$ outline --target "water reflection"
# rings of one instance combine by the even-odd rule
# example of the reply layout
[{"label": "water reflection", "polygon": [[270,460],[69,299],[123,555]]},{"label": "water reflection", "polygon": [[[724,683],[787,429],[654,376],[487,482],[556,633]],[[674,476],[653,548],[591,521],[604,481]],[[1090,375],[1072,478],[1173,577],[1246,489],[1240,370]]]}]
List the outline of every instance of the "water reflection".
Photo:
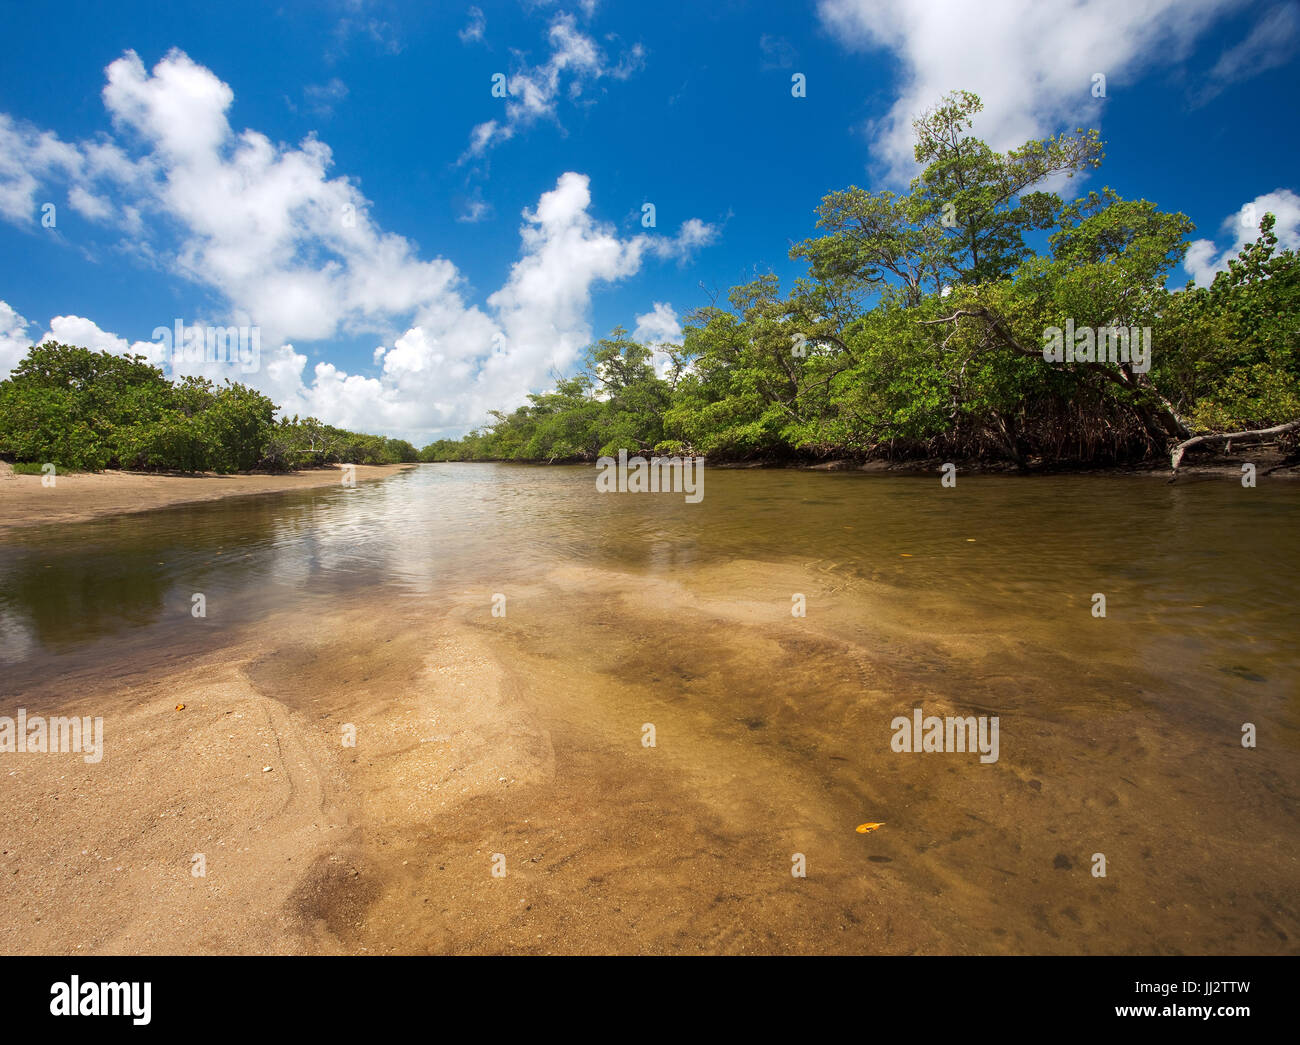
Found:
[{"label": "water reflection", "polygon": [[[0,545],[0,652],[10,693],[47,668],[162,646],[190,652],[220,645],[229,631],[286,605],[305,613],[352,590],[384,588],[396,598],[436,597],[442,592],[527,581],[555,562],[692,579],[702,568],[739,560],[802,565],[864,614],[878,613],[881,597],[917,621],[970,623],[1063,646],[1090,642],[1089,597],[1106,592],[1110,622],[1124,628],[1134,659],[1178,664],[1195,657],[1230,685],[1295,685],[1293,594],[1300,579],[1297,538],[1300,490],[1282,482],[1249,492],[1229,480],[1178,484],[1135,478],[965,478],[951,491],[932,478],[712,469],[701,504],[673,495],[598,494],[592,468],[489,465],[427,465],[379,483],[219,501],[86,523],[15,530]],[[191,617],[191,597],[199,591],[207,598],[207,618]]]}]

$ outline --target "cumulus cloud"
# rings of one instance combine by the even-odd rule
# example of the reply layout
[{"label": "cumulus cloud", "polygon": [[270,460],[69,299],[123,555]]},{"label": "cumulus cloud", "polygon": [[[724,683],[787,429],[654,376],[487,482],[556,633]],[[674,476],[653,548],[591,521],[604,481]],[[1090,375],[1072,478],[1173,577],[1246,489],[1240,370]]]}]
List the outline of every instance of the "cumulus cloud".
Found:
[{"label": "cumulus cloud", "polygon": [[654,302],[650,312],[635,316],[636,322],[632,335],[633,340],[654,347],[653,364],[658,375],[664,377],[672,363],[666,346],[680,347],[685,340],[678,316],[670,303]]},{"label": "cumulus cloud", "polygon": [[61,315],[52,318],[48,330],[37,344],[56,343],[80,346],[96,351],[104,351],[121,355],[126,354],[134,348],[147,354],[150,347],[157,347],[139,343],[132,347],[126,339],[105,331],[92,321],[79,316]]},{"label": "cumulus cloud", "polygon": [[154,361],[160,361],[159,345],[154,342],[140,342],[130,343],[125,339],[102,329],[90,319],[73,315],[60,315],[52,318],[45,333],[39,339],[30,335],[30,323],[5,302],[0,300],[0,378],[8,374],[34,344],[62,343],[120,355],[131,354],[142,354]]},{"label": "cumulus cloud", "polygon": [[1198,285],[1207,286],[1212,282],[1216,273],[1226,269],[1245,244],[1256,241],[1259,234],[1259,222],[1266,213],[1272,213],[1277,219],[1273,230],[1278,240],[1278,249],[1300,249],[1300,196],[1291,190],[1279,188],[1245,203],[1240,209],[1224,219],[1220,227],[1220,240],[1230,238],[1230,245],[1222,251],[1212,239],[1197,239],[1190,244],[1183,265]]},{"label": "cumulus cloud", "polygon": [[654,302],[650,312],[636,316],[636,325],[633,332],[633,339],[639,342],[652,345],[669,344],[677,346],[683,344],[683,332],[677,315],[670,303]]},{"label": "cumulus cloud", "polygon": [[543,194],[535,211],[525,211],[521,232],[524,254],[512,269],[506,285],[487,299],[500,318],[506,339],[518,347],[512,358],[496,352],[485,363],[483,377],[491,378],[520,363],[534,373],[567,367],[591,337],[584,318],[590,302],[590,288],[596,281],[613,282],[636,273],[650,241],[646,236],[621,241],[610,227],[599,226],[587,212],[591,202],[588,177],[571,172],[562,175],[553,191]]},{"label": "cumulus cloud", "polygon": [[[593,335],[587,318],[594,289],[635,275],[648,258],[683,258],[716,238],[714,226],[689,218],[674,236],[624,235],[593,217],[590,180],[568,171],[521,216],[520,253],[504,284],[479,305],[471,303],[459,269],[447,259],[424,260],[410,240],[379,228],[368,215],[368,201],[348,178],[331,176],[329,146],[311,136],[295,147],[274,143],[254,130],[235,131],[226,119],[234,94],[217,76],[175,50],[149,70],[130,52],[109,66],[103,98],[123,147],[112,137],[74,144],[0,116],[0,200],[15,200],[10,220],[31,221],[36,200],[61,181],[77,193],[75,206],[136,236],[137,253],[212,292],[226,307],[220,317],[180,316],[188,324],[257,326],[261,335],[261,367],[255,374],[234,374],[217,363],[177,362],[172,371],[245,381],[262,389],[292,414],[314,415],[337,425],[399,434],[417,440],[483,422],[488,409],[513,406],[573,363]],[[372,358],[379,375],[352,374],[325,360],[312,366],[295,344],[369,332],[384,339]],[[158,346],[106,332],[89,319],[66,315],[53,318],[45,338],[158,358]],[[6,373],[26,347],[26,321],[6,305],[0,316],[0,360]],[[177,316],[142,316],[142,330],[172,326]],[[15,168],[22,150],[35,150],[42,162]]]},{"label": "cumulus cloud", "polygon": [[817,11],[824,26],[843,46],[853,50],[891,50],[901,64],[899,94],[888,115],[866,127],[889,175],[903,181],[915,171],[911,119],[934,106],[949,91],[964,89],[980,95],[986,107],[975,129],[1000,151],[1054,131],[1063,124],[1073,127],[1096,115],[1100,101],[1091,96],[1093,74],[1106,75],[1108,93],[1149,72],[1154,63],[1174,64],[1186,57],[1195,38],[1223,12],[1241,0],[1088,0],[1067,4],[1042,3],[1037,0],[936,0],[922,4],[907,0],[820,0]]},{"label": "cumulus cloud", "polygon": [[0,300],[0,379],[8,375],[34,344],[59,343],[76,345],[98,351],[106,351],[121,355],[136,352],[152,356],[155,345],[141,343],[131,344],[125,339],[103,330],[92,321],[79,316],[61,315],[52,318],[47,331],[38,339],[30,333],[31,324],[6,302]]},{"label": "cumulus cloud", "polygon": [[180,225],[186,232],[173,261],[182,275],[210,287],[239,307],[238,320],[258,323],[270,339],[318,339],[331,336],[341,327],[355,330],[391,314],[413,311],[424,301],[450,290],[459,276],[447,261],[419,262],[409,241],[376,228],[366,213],[367,201],[347,179],[327,177],[332,158],[328,146],[310,136],[296,148],[282,148],[251,129],[236,135],[225,118],[234,93],[209,70],[174,50],[149,73],[133,52],[110,64],[103,98],[118,130],[148,147],[132,185],[141,209]]},{"label": "cumulus cloud", "polygon": [[33,342],[28,333],[28,322],[7,303],[0,300],[0,375],[7,375],[23,357]]}]

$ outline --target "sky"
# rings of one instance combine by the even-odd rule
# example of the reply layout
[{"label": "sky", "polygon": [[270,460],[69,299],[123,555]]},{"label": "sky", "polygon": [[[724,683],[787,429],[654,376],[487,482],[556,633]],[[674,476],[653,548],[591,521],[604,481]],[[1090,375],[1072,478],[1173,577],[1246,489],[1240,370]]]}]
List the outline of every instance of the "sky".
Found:
[{"label": "sky", "polygon": [[999,150],[1079,127],[1097,127],[1108,144],[1102,168],[1059,189],[1066,199],[1104,186],[1188,215],[1197,226],[1184,268],[1171,281],[1208,283],[1271,210],[1283,246],[1300,246],[1300,146],[1295,131],[1300,82],[1300,0],[818,0],[811,2],[543,0],[413,3],[366,0],[139,4],[126,1],[32,5],[3,0],[0,32],[21,58],[0,65],[0,378],[41,340],[160,357],[160,329],[209,324],[257,329],[257,365],[167,359],[165,370],[251,383],[293,414],[416,442],[461,434],[577,369],[587,346],[620,325],[648,344],[678,344],[690,313],[764,272],[790,282],[805,272],[788,249],[813,234],[821,197],[846,186],[903,191],[914,174],[910,121],[954,89],[974,90],[986,104],[974,131]]}]

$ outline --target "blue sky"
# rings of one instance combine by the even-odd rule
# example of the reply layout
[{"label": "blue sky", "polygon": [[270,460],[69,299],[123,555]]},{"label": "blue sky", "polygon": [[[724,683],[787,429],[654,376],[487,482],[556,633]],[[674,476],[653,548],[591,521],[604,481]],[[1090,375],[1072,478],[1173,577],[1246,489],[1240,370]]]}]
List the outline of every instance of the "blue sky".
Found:
[{"label": "blue sky", "polygon": [[[830,0],[819,3],[534,2],[406,4],[361,0],[271,5],[235,2],[218,5],[101,3],[5,6],[0,28],[28,57],[0,69],[0,374],[41,338],[145,352],[156,328],[183,322],[257,325],[262,337],[259,369],[249,375],[212,363],[178,364],[176,370],[252,382],[294,412],[423,441],[461,432],[574,367],[584,346],[620,324],[653,340],[675,341],[687,314],[719,291],[771,270],[789,281],[803,270],[786,257],[790,244],[811,235],[819,198],[846,185],[901,189],[911,173],[909,118],[953,88],[976,90],[986,101],[978,131],[999,148],[1081,125],[1098,127],[1109,144],[1103,169],[1068,191],[1107,186],[1188,214],[1199,227],[1184,279],[1209,277],[1246,235],[1237,218],[1243,205],[1276,211],[1284,243],[1300,236],[1300,148],[1292,129],[1300,79],[1300,4],[1197,0],[1095,0],[1091,2]],[[503,73],[511,96],[493,97],[492,77]],[[806,97],[791,96],[793,74],[806,76]],[[1093,97],[1093,74],[1106,75],[1106,97]],[[655,228],[642,227],[645,203],[655,205]]]}]

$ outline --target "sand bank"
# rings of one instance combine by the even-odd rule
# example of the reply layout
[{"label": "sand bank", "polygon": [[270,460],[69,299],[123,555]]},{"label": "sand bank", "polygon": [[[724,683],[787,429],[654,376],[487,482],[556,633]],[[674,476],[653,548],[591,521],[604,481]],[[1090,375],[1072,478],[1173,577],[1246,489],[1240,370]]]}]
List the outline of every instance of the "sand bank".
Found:
[{"label": "sand bank", "polygon": [[[54,487],[42,486],[42,475],[15,475],[10,465],[0,461],[0,532],[13,527],[86,520],[109,515],[146,511],[157,508],[237,496],[258,495],[339,484],[342,473],[336,468],[324,468],[277,475],[219,475],[212,473],[182,476],[118,471],[56,475]],[[359,482],[388,477],[415,465],[400,464],[378,466],[356,465],[355,481]]]}]

